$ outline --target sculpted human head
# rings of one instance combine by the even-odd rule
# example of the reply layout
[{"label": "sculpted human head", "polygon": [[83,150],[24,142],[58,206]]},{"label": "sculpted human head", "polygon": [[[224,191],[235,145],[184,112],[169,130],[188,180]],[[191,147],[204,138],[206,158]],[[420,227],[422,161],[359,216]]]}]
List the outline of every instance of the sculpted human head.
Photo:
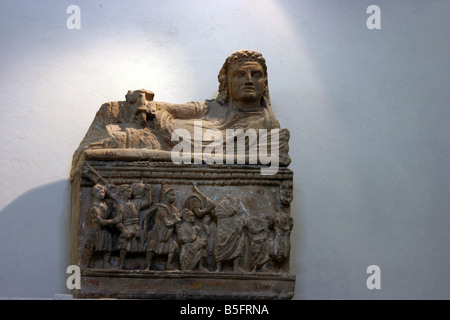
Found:
[{"label": "sculpted human head", "polygon": [[175,200],[175,194],[174,190],[170,185],[163,183],[161,186],[160,196],[160,200],[167,203],[173,203]]},{"label": "sculpted human head", "polygon": [[136,182],[138,183],[133,183],[131,186],[132,191],[132,195],[135,197],[144,197],[145,195],[145,187],[144,183],[140,182]]},{"label": "sculpted human head", "polygon": [[105,189],[102,185],[98,184],[96,184],[92,189],[92,191],[91,192],[94,197],[101,200],[102,199],[104,199],[105,195]]},{"label": "sculpted human head", "polygon": [[280,197],[281,203],[285,206],[289,206],[289,205],[293,199],[293,185],[292,181],[284,181],[280,186]]},{"label": "sculpted human head", "polygon": [[218,76],[219,82],[219,94],[217,98],[218,101],[225,104],[239,104],[241,107],[241,111],[255,111],[253,106],[264,107],[270,105],[267,76],[267,68],[265,60],[259,52],[247,50],[241,50],[234,53],[227,58]]},{"label": "sculpted human head", "polygon": [[144,89],[140,89],[142,90],[133,90],[135,91],[129,90],[127,93],[125,97],[127,102],[131,104],[144,105],[148,101],[152,101],[154,97],[154,93],[151,91]]},{"label": "sculpted human head", "polygon": [[182,210],[181,215],[183,221],[186,222],[191,223],[191,224],[195,222],[195,217],[194,213],[190,210],[186,208]]},{"label": "sculpted human head", "polygon": [[131,189],[130,185],[124,184],[126,185],[120,185],[117,189],[118,196],[123,200],[127,200],[130,199],[132,193],[132,189]]},{"label": "sculpted human head", "polygon": [[174,190],[169,191],[166,195],[166,201],[171,204],[171,203],[175,202],[175,194]]},{"label": "sculpted human head", "polygon": [[201,199],[197,196],[195,195],[191,195],[186,201],[184,205],[184,208],[186,208],[198,215],[200,214],[200,211],[202,207],[202,203]]}]

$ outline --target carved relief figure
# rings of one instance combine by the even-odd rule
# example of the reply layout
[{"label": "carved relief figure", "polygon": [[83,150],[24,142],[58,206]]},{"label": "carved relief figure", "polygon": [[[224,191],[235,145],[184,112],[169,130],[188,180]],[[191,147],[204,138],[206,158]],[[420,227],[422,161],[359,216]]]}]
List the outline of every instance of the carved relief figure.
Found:
[{"label": "carved relief figure", "polygon": [[117,215],[114,219],[116,226],[120,232],[117,248],[120,253],[120,259],[119,268],[123,268],[125,259],[127,252],[139,252],[140,248],[141,232],[139,224],[139,209],[131,200],[132,188],[127,184],[118,186],[117,192],[119,200],[117,206]]},{"label": "carved relief figure", "polygon": [[145,184],[142,182],[138,182],[131,185],[132,197],[131,201],[136,207],[138,211],[140,211],[149,207],[151,203],[151,185],[147,184]]},{"label": "carved relief figure", "polygon": [[252,256],[251,263],[253,272],[260,270],[266,272],[270,270],[267,266],[267,264],[270,259],[269,255],[270,253],[270,248],[269,237],[270,233],[269,226],[272,219],[269,217],[252,217],[247,219],[246,227],[248,231],[249,235],[250,248],[250,252]]},{"label": "carved relief figure", "polygon": [[231,260],[233,263],[233,271],[238,272],[243,271],[243,269],[240,265],[240,261],[244,253],[244,236],[243,229],[245,225],[245,218],[249,215],[242,206],[239,200],[227,197],[224,197],[217,205],[215,209],[214,214],[217,219],[217,228],[215,241],[214,252],[216,263],[216,272],[221,271],[222,263]]},{"label": "carved relief figure", "polygon": [[288,213],[281,212],[277,212],[275,217],[273,221],[273,225],[275,234],[272,247],[271,254],[271,258],[279,262],[283,261],[289,257],[290,247],[290,237],[291,231],[293,227],[293,220]]},{"label": "carved relief figure", "polygon": [[283,181],[280,186],[280,201],[284,208],[285,206],[285,208],[289,207],[293,199],[293,182],[288,180],[284,181]]},{"label": "carved relief figure", "polygon": [[88,131],[83,142],[89,143],[89,148],[97,149],[100,148],[142,148],[161,149],[161,146],[149,125],[150,121],[154,116],[149,105],[149,101],[153,99],[154,94],[150,91],[143,89],[142,90],[128,91],[125,102],[112,102],[103,105],[98,112],[91,127]]},{"label": "carved relief figure", "polygon": [[206,196],[193,184],[193,191],[192,193],[185,202],[183,207],[191,211],[195,214],[196,221],[201,221],[200,224],[201,229],[199,237],[206,239],[210,236],[210,225],[211,217],[210,215],[215,206],[211,199]]},{"label": "carved relief figure", "polygon": [[147,270],[150,270],[151,263],[154,255],[168,255],[166,270],[176,270],[177,268],[174,262],[178,248],[175,231],[175,225],[181,221],[179,217],[178,209],[173,204],[175,200],[175,193],[172,187],[163,183],[161,187],[160,199],[160,203],[156,204],[152,210],[154,215],[154,227],[148,232],[145,245]]},{"label": "carved relief figure", "polygon": [[97,184],[91,188],[91,193],[93,200],[91,206],[89,207],[88,214],[89,227],[88,238],[86,245],[87,255],[87,267],[92,267],[92,257],[95,251],[104,252],[104,268],[109,267],[110,258],[113,247],[112,240],[112,236],[109,230],[105,227],[114,223],[111,219],[108,219],[109,213],[108,207],[104,201],[105,195],[105,189],[101,184]]},{"label": "carved relief figure", "polygon": [[131,185],[132,193],[132,197],[131,202],[135,205],[136,209],[139,214],[138,219],[141,220],[141,216],[146,216],[152,203],[151,188],[151,184],[145,184],[142,182],[138,182]]},{"label": "carved relief figure", "polygon": [[193,212],[188,209],[181,210],[182,222],[176,225],[176,230],[178,242],[181,247],[179,259],[181,270],[193,270],[198,267],[198,270],[205,272],[210,271],[204,267],[207,252],[206,251],[207,239],[200,236],[201,226],[195,225],[195,216]]}]

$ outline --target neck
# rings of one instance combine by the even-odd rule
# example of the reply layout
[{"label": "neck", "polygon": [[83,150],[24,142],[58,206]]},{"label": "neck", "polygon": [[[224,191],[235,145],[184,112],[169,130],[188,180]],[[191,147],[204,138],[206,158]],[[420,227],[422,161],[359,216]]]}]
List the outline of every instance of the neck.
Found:
[{"label": "neck", "polygon": [[230,100],[230,101],[229,105],[235,110],[241,112],[256,112],[261,110],[261,108],[260,101],[255,101],[248,103],[247,103],[240,101],[236,101]]}]

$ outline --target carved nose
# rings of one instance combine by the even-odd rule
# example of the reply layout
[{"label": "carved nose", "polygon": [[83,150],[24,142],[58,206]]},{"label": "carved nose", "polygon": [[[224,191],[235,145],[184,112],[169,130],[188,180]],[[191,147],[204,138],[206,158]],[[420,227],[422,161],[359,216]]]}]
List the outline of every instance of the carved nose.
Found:
[{"label": "carved nose", "polygon": [[245,75],[245,83],[253,84],[251,83],[253,83],[251,75],[250,71],[249,73],[248,71]]}]

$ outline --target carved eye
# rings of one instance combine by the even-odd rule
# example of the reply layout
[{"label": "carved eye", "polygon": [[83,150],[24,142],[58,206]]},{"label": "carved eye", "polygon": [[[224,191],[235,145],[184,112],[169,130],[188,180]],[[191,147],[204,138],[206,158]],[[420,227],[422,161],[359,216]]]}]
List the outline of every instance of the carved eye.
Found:
[{"label": "carved eye", "polygon": [[262,73],[259,71],[255,71],[257,72],[253,72],[252,75],[253,78],[258,79],[262,78]]},{"label": "carved eye", "polygon": [[245,72],[241,71],[238,71],[234,73],[233,76],[235,78],[241,78],[245,77]]}]

